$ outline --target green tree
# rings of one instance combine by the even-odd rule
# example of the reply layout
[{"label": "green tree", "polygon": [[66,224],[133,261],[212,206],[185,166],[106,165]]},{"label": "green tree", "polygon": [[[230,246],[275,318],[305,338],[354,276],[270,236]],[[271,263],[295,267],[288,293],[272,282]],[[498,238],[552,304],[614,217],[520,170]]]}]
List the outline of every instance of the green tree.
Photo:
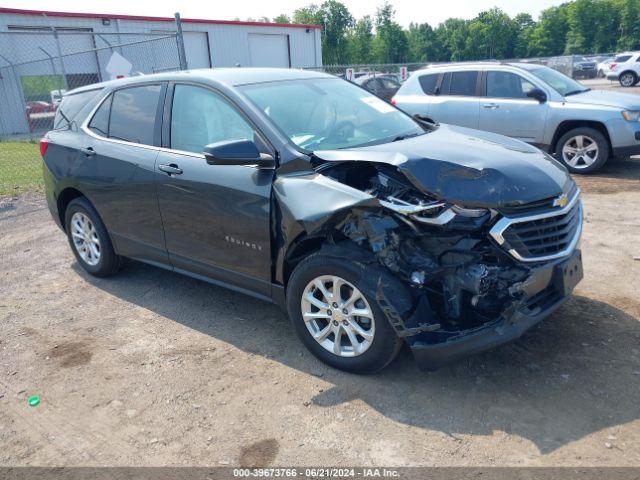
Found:
[{"label": "green tree", "polygon": [[531,15],[527,13],[522,13],[515,16],[514,20],[516,27],[516,35],[514,53],[515,58],[523,58],[531,56],[530,48],[532,37],[536,24]]},{"label": "green tree", "polygon": [[546,56],[561,55],[565,50],[568,29],[566,8],[560,6],[558,7],[552,7],[542,11],[538,22],[531,36],[530,50],[530,54],[536,56]]},{"label": "green tree", "polygon": [[322,24],[322,17],[316,4],[310,4],[310,5],[295,10],[292,17],[292,23],[305,24],[313,24],[318,25]]},{"label": "green tree", "polygon": [[432,27],[427,23],[419,24],[415,23],[411,23],[406,33],[408,45],[408,60],[411,62],[419,62],[436,61],[440,60],[441,51],[436,33]]},{"label": "green tree", "polygon": [[436,36],[443,50],[443,54],[441,60],[446,61],[460,61],[465,59],[465,54],[469,33],[468,22],[462,19],[450,18],[438,26],[436,30]]},{"label": "green tree", "polygon": [[284,14],[277,15],[279,16],[274,17],[273,21],[276,23],[287,24],[291,23],[291,20],[288,15]]},{"label": "green tree", "polygon": [[322,42],[323,54],[323,63],[345,64],[347,60],[347,34],[349,30],[354,24],[354,19],[345,5],[336,0],[326,0],[320,7],[318,12],[320,17],[323,28]]},{"label": "green tree", "polygon": [[474,59],[481,58],[497,59],[506,58],[513,58],[518,30],[516,23],[504,12],[498,8],[493,8],[489,10],[482,12],[474,19],[469,23],[469,36],[467,40],[467,56]]},{"label": "green tree", "polygon": [[616,44],[618,50],[635,50],[640,48],[640,0],[619,0],[613,3],[619,13],[619,23],[618,36]]},{"label": "green tree", "polygon": [[359,64],[360,63],[371,63],[373,60],[372,48],[373,32],[373,21],[371,17],[367,15],[357,21],[354,27],[349,33],[347,38],[348,42],[348,58],[349,63]]},{"label": "green tree", "polygon": [[398,63],[406,61],[408,50],[407,38],[403,29],[394,19],[395,12],[390,3],[386,2],[378,8],[375,19],[376,33],[373,43],[373,52],[377,63]]}]

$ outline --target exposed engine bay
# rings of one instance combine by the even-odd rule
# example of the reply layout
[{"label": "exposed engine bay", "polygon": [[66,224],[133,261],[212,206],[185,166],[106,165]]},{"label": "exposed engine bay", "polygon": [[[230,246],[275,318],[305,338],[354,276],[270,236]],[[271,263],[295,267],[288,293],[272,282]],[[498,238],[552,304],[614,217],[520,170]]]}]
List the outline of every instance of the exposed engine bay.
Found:
[{"label": "exposed engine bay", "polygon": [[499,212],[488,209],[456,206],[418,191],[395,166],[381,163],[347,162],[319,164],[317,173],[378,199],[375,205],[358,206],[336,215],[329,238],[332,245],[324,247],[324,253],[363,262],[377,262],[391,275],[381,275],[371,287],[371,292],[400,336],[416,342],[439,343],[506,320],[516,309],[527,308],[534,312],[542,307],[542,303],[553,299],[535,290],[540,282],[546,286],[550,277],[536,279],[536,268],[517,262],[506,252],[491,241],[488,232]]}]

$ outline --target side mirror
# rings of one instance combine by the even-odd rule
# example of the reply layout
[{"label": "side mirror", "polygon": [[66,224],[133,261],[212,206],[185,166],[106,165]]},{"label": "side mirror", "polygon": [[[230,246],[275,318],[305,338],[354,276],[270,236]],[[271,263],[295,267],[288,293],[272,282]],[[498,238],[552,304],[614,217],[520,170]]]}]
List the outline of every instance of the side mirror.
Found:
[{"label": "side mirror", "polygon": [[545,92],[539,88],[534,88],[527,93],[527,97],[535,99],[539,102],[544,104],[547,100],[547,96]]},{"label": "side mirror", "polygon": [[438,124],[432,120],[420,114],[415,114],[411,117],[422,126],[429,129],[430,130],[434,130],[437,126]]},{"label": "side mirror", "polygon": [[271,167],[275,166],[275,159],[270,155],[260,153],[254,142],[250,140],[231,140],[210,144],[204,147],[203,153],[208,164],[213,165],[256,165],[260,167]]}]

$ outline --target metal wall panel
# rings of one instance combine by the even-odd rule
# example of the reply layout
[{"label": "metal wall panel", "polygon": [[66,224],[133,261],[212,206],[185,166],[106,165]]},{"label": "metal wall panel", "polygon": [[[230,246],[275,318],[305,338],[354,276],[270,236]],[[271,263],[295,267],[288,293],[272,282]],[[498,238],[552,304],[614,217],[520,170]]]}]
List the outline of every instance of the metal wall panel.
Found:
[{"label": "metal wall panel", "polygon": [[[289,36],[291,55],[291,67],[296,68],[321,66],[320,29],[309,28],[253,25],[192,23],[184,21],[183,29],[190,32],[208,32],[209,44],[212,67],[251,66],[249,51],[249,34],[284,34]],[[55,27],[88,28],[97,33],[115,34],[119,33],[150,33],[154,31],[167,31],[173,29],[173,23],[162,21],[146,21],[123,19],[109,19],[109,25],[103,25],[102,19],[96,18],[54,17],[46,17],[39,15],[0,14],[0,31],[7,31],[9,25]],[[115,43],[124,43],[133,39],[129,36],[114,36]]]}]

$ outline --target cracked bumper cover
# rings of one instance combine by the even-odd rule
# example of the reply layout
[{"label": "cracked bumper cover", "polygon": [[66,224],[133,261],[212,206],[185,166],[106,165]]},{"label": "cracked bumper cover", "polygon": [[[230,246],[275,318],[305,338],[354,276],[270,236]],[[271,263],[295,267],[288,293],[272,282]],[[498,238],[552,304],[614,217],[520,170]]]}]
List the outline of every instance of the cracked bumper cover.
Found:
[{"label": "cracked bumper cover", "polygon": [[[581,252],[575,249],[571,256],[561,261],[546,265],[534,270],[525,283],[526,296],[516,305],[493,323],[470,331],[461,331],[458,335],[441,342],[429,342],[425,334],[417,335],[406,339],[420,369],[426,371],[432,371],[457,360],[473,354],[488,350],[516,339],[557,310],[569,297],[574,287],[583,278]],[[547,294],[547,301],[540,307],[530,310],[526,308],[529,302]]]}]

